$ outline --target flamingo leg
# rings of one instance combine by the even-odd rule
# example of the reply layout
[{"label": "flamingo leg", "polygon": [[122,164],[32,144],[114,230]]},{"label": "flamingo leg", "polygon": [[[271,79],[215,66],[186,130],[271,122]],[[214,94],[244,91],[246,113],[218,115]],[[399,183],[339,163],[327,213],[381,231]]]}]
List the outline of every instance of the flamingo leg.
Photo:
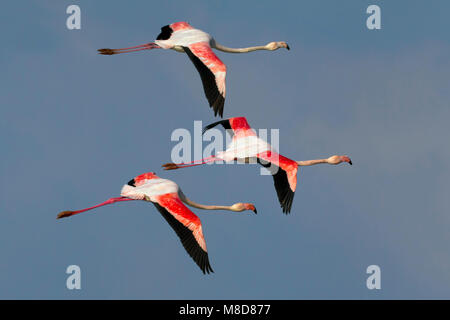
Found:
[{"label": "flamingo leg", "polygon": [[189,167],[196,166],[204,164],[218,160],[222,160],[214,156],[211,156],[209,157],[198,160],[195,160],[190,162],[178,164],[172,163],[167,163],[162,165],[162,166],[164,169],[165,170],[172,170],[176,169]]},{"label": "flamingo leg", "polygon": [[102,49],[98,49],[99,54],[107,55],[111,55],[116,54],[134,52],[144,50],[149,50],[161,47],[154,43],[148,43],[146,44],[140,45],[132,47],[115,49],[106,48]]},{"label": "flamingo leg", "polygon": [[64,211],[60,212],[57,216],[57,219],[74,215],[80,213],[90,210],[106,205],[111,204],[117,202],[123,201],[127,201],[136,200],[124,197],[117,197],[115,198],[111,198],[102,203],[96,205],[91,207],[79,210],[73,211]]}]

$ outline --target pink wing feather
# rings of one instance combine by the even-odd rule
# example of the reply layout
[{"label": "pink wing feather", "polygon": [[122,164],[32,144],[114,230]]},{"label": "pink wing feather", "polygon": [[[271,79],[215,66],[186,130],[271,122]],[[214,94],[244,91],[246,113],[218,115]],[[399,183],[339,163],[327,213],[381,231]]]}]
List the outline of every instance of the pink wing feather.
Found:
[{"label": "pink wing feather", "polygon": [[184,205],[176,193],[169,193],[163,195],[157,196],[154,203],[158,210],[178,235],[185,249],[192,258],[204,273],[214,272],[210,265],[207,250],[200,219]]},{"label": "pink wing feather", "polygon": [[226,73],[226,66],[215,54],[207,42],[198,42],[190,45],[184,49],[200,74],[204,89],[205,94],[209,102],[211,108],[213,108],[215,115],[219,114],[222,118],[224,104],[226,93],[226,87],[225,83]]}]

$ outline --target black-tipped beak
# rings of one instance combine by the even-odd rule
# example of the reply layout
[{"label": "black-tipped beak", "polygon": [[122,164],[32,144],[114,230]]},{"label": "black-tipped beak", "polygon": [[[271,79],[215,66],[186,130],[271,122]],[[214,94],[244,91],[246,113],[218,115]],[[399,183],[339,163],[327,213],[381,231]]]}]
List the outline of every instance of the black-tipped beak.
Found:
[{"label": "black-tipped beak", "polygon": [[257,214],[257,210],[256,208],[252,211],[256,214]]},{"label": "black-tipped beak", "polygon": [[290,48],[288,44],[287,45],[286,43],[287,47],[286,46],[287,50],[290,50]]},{"label": "black-tipped beak", "polygon": [[350,159],[349,164],[352,165],[352,161]]}]

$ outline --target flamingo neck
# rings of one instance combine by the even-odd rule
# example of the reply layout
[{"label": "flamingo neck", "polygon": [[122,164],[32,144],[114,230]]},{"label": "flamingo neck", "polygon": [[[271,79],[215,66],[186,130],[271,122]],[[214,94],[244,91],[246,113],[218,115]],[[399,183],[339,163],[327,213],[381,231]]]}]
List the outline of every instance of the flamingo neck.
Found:
[{"label": "flamingo neck", "polygon": [[242,48],[232,48],[221,45],[215,42],[214,47],[217,49],[224,52],[231,53],[245,53],[260,50],[271,50],[266,46],[258,46]]},{"label": "flamingo neck", "polygon": [[234,211],[232,208],[232,206],[227,206],[209,205],[205,205],[197,203],[193,201],[186,197],[186,196],[179,188],[178,194],[181,200],[188,205],[199,209],[208,210],[227,210]]},{"label": "flamingo neck", "polygon": [[314,160],[298,161],[295,162],[300,166],[309,166],[324,163],[328,163],[327,159],[318,159]]},{"label": "flamingo neck", "polygon": [[213,205],[205,205],[195,204],[197,205],[196,207],[201,209],[210,210],[220,210],[237,211],[233,209],[232,210],[231,206],[227,206]]}]

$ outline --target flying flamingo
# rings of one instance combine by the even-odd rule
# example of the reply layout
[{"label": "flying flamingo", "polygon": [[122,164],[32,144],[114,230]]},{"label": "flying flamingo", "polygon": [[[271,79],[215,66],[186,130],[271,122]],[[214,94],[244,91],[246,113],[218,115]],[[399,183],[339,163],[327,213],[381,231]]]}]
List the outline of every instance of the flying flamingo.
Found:
[{"label": "flying flamingo", "polygon": [[255,205],[247,203],[237,203],[230,206],[206,205],[198,204],[186,197],[176,183],[170,180],[160,178],[152,172],[148,172],[140,175],[131,180],[121,188],[121,197],[111,198],[102,203],[85,209],[74,211],[64,211],[58,214],[57,219],[67,217],[99,207],[121,201],[142,200],[153,203],[158,210],[174,230],[180,239],[182,244],[187,252],[204,273],[209,273],[213,271],[210,265],[205,240],[203,235],[201,222],[199,218],[183,204],[183,202],[190,206],[200,209],[211,210],[226,210],[240,212],[247,210],[251,210],[257,213]]},{"label": "flying flamingo", "polygon": [[274,180],[274,184],[280,204],[284,213],[288,214],[290,212],[297,184],[297,174],[298,166],[309,166],[324,163],[335,165],[346,162],[352,165],[351,159],[347,156],[343,156],[335,155],[325,159],[321,159],[304,161],[295,161],[281,155],[274,151],[268,143],[258,137],[255,132],[249,125],[245,117],[235,117],[210,124],[204,128],[203,133],[208,130],[220,124],[229,132],[231,131],[234,135],[227,149],[223,152],[218,152],[215,156],[211,156],[203,159],[181,164],[169,163],[163,165],[165,170],[171,170],[200,165],[207,163],[218,161],[231,161],[235,160],[239,161],[259,163],[270,170]]},{"label": "flying flamingo", "polygon": [[210,107],[213,108],[215,117],[218,113],[223,118],[223,111],[226,92],[225,80],[226,74],[226,65],[213,53],[212,48],[225,52],[234,53],[244,53],[259,50],[266,50],[273,51],[282,48],[290,49],[286,42],[271,42],[263,46],[257,46],[245,48],[230,48],[219,44],[208,34],[198,29],[194,28],[186,22],[176,22],[161,28],[161,32],[154,42],[128,48],[114,49],[107,48],[98,50],[100,54],[109,55],[161,48],[164,49],[172,49],[178,52],[186,53],[200,74],[205,94],[208,100]]}]

